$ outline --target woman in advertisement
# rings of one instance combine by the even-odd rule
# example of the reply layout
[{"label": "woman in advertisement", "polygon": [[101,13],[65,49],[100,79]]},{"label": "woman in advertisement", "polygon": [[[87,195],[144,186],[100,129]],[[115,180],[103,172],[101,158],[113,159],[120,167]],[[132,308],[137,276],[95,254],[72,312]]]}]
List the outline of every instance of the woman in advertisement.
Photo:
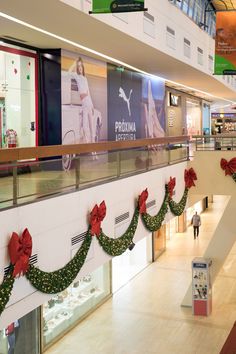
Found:
[{"label": "woman in advertisement", "polygon": [[[85,75],[85,71],[83,61],[80,56],[72,66],[69,71],[71,75],[71,78],[75,79],[78,87],[79,94],[81,101],[83,118],[82,121],[82,127],[84,135],[84,139],[86,143],[94,143],[96,140],[96,127],[97,123],[96,118],[94,112],[94,108],[90,93],[87,79]],[[75,68],[75,72],[71,71]]]},{"label": "woman in advertisement", "polygon": [[[146,127],[146,137],[150,138],[163,137],[165,136],[165,132],[160,123],[156,109],[155,102],[153,96],[151,84],[151,80],[148,80],[148,88],[147,103],[144,108],[145,109]],[[159,117],[161,117],[163,111],[163,107],[164,105],[163,104],[159,113]]]}]

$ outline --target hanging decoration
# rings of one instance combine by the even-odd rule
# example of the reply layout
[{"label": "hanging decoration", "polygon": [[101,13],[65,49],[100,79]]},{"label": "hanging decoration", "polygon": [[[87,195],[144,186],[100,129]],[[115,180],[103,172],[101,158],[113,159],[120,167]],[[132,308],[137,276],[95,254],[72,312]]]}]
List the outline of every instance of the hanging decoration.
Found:
[{"label": "hanging decoration", "polygon": [[38,290],[44,293],[51,294],[55,294],[64,290],[71,284],[76,277],[83,265],[87,256],[91,243],[92,238],[89,229],[80,248],[75,255],[71,261],[67,263],[64,267],[56,271],[52,272],[45,272],[39,269],[32,265],[29,266],[29,269],[26,274],[27,278],[34,287]]},{"label": "hanging decoration", "polygon": [[23,231],[23,232],[21,236],[19,237],[17,233],[13,232],[10,241],[8,245],[8,249],[11,263],[14,267],[13,273],[13,277],[20,276],[21,274],[24,275],[28,269],[29,265],[29,259],[31,255],[32,251],[32,239],[30,234],[27,228]]},{"label": "hanging decoration", "polygon": [[13,268],[11,265],[9,270],[7,274],[5,275],[2,283],[0,286],[0,315],[4,310],[10,298],[14,283],[14,279],[15,280],[12,273],[13,273]]},{"label": "hanging decoration", "polygon": [[168,197],[169,199],[168,189],[166,185],[165,188],[165,194],[163,202],[159,211],[155,216],[151,216],[150,214],[146,213],[141,214],[142,220],[145,226],[149,231],[154,232],[158,230],[161,226],[166,214],[168,210]]},{"label": "hanging decoration", "polygon": [[95,205],[90,214],[90,227],[91,227],[90,231],[91,235],[96,235],[97,237],[100,233],[101,227],[101,223],[104,218],[105,218],[106,214],[106,205],[104,201],[100,204],[99,208],[97,204]]},{"label": "hanging decoration", "polygon": [[[188,194],[189,189],[193,186],[195,186],[195,185],[194,181],[197,180],[197,176],[193,168],[188,169],[190,170],[185,169],[184,176],[185,184],[185,188],[184,193],[179,203],[176,203],[173,199],[169,192],[169,199],[168,201],[171,212],[176,216],[180,216],[184,211],[186,205]],[[170,190],[174,191],[172,190],[173,182],[171,178],[168,184],[168,191]]]},{"label": "hanging decoration", "polygon": [[172,198],[174,190],[176,183],[176,178],[174,178],[170,177],[170,180],[167,185],[168,190],[169,194],[170,197]]},{"label": "hanging decoration", "polygon": [[228,175],[232,177],[235,182],[236,182],[236,158],[233,158],[229,161],[225,160],[227,159],[222,158],[220,163],[221,167],[225,172],[225,176],[226,176]]},{"label": "hanging decoration", "polygon": [[136,231],[138,223],[139,214],[139,210],[137,206],[136,208],[129,226],[126,231],[123,235],[117,238],[111,238],[105,235],[102,230],[97,238],[101,246],[106,253],[112,256],[118,256],[125,252],[129,246],[130,246],[133,241],[134,235]]},{"label": "hanging decoration", "polygon": [[193,168],[188,169],[190,170],[185,169],[184,176],[185,184],[186,188],[190,189],[191,187],[195,186],[195,182],[193,182],[197,180],[197,176]]},{"label": "hanging decoration", "polygon": [[145,214],[146,212],[146,201],[148,197],[148,192],[147,187],[141,194],[138,199],[139,213],[141,214]]},{"label": "hanging decoration", "polygon": [[[104,200],[98,207],[97,203],[90,214],[89,224],[89,228],[81,246],[73,258],[61,269],[51,272],[47,272],[43,271],[31,264],[29,262],[32,251],[32,239],[28,229],[24,230],[21,236],[14,232],[9,242],[8,249],[11,263],[8,272],[4,277],[2,284],[0,286],[0,315],[9,300],[16,276],[25,275],[34,288],[44,293],[51,294],[56,294],[66,289],[73,281],[77,276],[85,261],[92,241],[92,236],[96,235],[98,242],[105,252],[111,256],[118,256],[125,252],[128,248],[131,249],[135,246],[133,240],[136,231],[140,214],[145,227],[151,232],[156,231],[160,228],[163,221],[168,210],[168,204],[173,215],[181,215],[185,208],[189,189],[196,184],[194,182],[197,178],[196,174],[192,168],[185,171],[184,177],[185,181],[185,191],[179,203],[176,203],[172,198],[176,180],[171,177],[169,182],[165,187],[165,196],[159,212],[154,216],[149,215],[146,210],[146,203],[148,196],[148,192],[147,188],[142,192],[138,199],[138,204],[134,211],[132,219],[125,233],[117,238],[107,237],[101,228],[101,223],[106,215],[106,205]],[[224,158],[220,166],[225,170],[225,174],[236,175],[236,158],[227,162]]]}]

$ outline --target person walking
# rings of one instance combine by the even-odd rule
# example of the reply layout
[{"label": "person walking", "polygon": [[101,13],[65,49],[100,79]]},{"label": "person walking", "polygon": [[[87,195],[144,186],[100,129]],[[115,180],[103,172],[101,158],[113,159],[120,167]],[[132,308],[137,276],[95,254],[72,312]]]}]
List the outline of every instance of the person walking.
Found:
[{"label": "person walking", "polygon": [[198,238],[199,232],[199,228],[201,225],[201,219],[199,215],[197,213],[196,211],[192,218],[191,223],[193,226],[194,235],[194,239],[196,239],[197,236]]}]

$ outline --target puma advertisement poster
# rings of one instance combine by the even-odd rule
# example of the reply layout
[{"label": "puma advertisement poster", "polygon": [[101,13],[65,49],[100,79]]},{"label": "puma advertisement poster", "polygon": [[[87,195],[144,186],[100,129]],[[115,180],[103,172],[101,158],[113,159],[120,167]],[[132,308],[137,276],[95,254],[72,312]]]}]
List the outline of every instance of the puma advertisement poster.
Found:
[{"label": "puma advertisement poster", "polygon": [[129,70],[119,68],[112,65],[108,65],[108,139],[113,141],[126,140],[135,140],[141,138],[141,113],[142,91],[142,76],[139,74]]}]

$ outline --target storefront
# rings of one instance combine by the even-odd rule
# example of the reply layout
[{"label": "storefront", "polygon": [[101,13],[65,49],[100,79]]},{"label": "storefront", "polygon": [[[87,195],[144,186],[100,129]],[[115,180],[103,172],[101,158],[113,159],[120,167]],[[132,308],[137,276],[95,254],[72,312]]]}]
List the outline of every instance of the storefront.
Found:
[{"label": "storefront", "polygon": [[186,100],[186,119],[187,129],[187,133],[191,138],[193,135],[197,135],[202,134],[202,110],[201,101],[188,98]]},{"label": "storefront", "polygon": [[236,130],[236,113],[211,113],[211,120],[212,132],[213,134],[228,133],[234,133]]},{"label": "storefront", "polygon": [[143,239],[136,243],[132,250],[128,250],[120,256],[112,258],[112,285],[113,293],[115,292],[131,280],[135,276],[151,263],[152,259],[152,243],[151,236]]},{"label": "storefront", "polygon": [[166,224],[165,224],[161,226],[160,229],[155,232],[153,232],[152,242],[153,242],[152,248],[153,250],[153,261],[155,261],[166,249]]},{"label": "storefront", "polygon": [[37,64],[37,56],[36,51],[21,48],[16,46],[5,44],[0,44],[0,148],[34,146],[38,144],[38,131],[37,133],[38,125],[37,113],[38,109],[38,100],[37,89],[38,85]]},{"label": "storefront", "polygon": [[108,298],[111,294],[111,286],[110,261],[89,274],[71,284],[66,290],[54,296],[40,308],[36,309],[28,314],[12,323],[6,328],[0,331],[0,354],[33,354],[39,354],[44,352],[48,347],[54,343],[67,332],[76,325],[87,315]]}]

